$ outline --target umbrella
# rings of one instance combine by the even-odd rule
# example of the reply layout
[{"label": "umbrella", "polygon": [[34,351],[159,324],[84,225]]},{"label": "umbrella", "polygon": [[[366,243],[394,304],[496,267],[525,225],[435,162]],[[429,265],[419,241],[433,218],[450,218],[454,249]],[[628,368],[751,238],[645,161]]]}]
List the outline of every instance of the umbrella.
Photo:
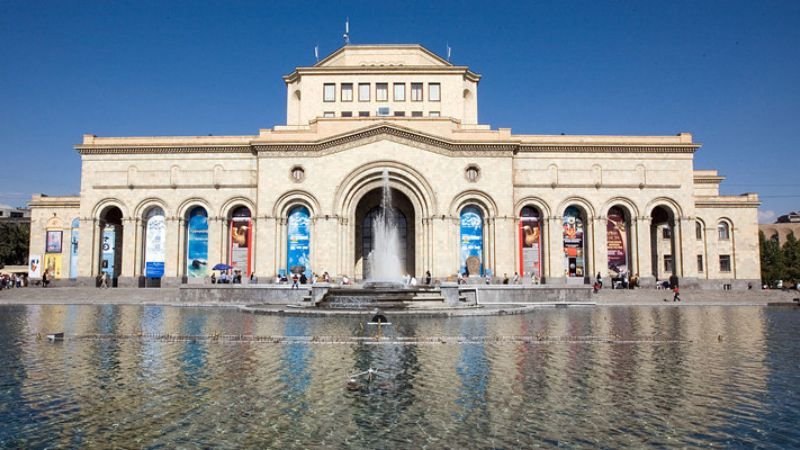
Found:
[{"label": "umbrella", "polygon": [[224,263],[218,263],[211,269],[214,270],[228,270],[232,269],[232,266],[229,265]]}]

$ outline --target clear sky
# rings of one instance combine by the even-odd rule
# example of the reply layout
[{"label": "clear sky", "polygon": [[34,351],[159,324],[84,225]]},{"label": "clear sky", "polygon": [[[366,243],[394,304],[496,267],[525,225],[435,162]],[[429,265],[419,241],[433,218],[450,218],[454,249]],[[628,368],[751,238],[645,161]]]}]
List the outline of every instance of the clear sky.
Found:
[{"label": "clear sky", "polygon": [[800,127],[800,1],[595,1],[454,2],[444,1],[343,2],[197,1],[0,1],[0,203],[25,206],[32,193],[77,194],[80,189],[80,158],[73,149],[85,133],[108,136],[257,134],[257,130],[285,123],[285,88],[281,77],[296,66],[314,64],[314,45],[319,45],[321,58],[341,46],[345,17],[349,16],[352,44],[419,43],[444,56],[449,41],[454,64],[467,65],[483,76],[479,89],[479,122],[525,134],[674,134],[688,130],[703,147],[695,154],[695,169],[717,169],[725,177],[723,194],[758,192],[762,197],[761,222],[771,222],[775,216],[800,208],[800,154],[796,147]]}]

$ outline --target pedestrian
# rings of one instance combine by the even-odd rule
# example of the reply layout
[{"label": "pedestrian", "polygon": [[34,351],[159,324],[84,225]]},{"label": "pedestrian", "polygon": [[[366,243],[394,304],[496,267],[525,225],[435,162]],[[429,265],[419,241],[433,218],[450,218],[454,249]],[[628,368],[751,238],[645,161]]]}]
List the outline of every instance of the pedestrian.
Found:
[{"label": "pedestrian", "polygon": [[42,286],[46,288],[49,282],[49,269],[46,269],[42,277]]},{"label": "pedestrian", "polygon": [[410,283],[411,287],[416,287],[417,285],[417,280],[415,276],[411,276]]},{"label": "pedestrian", "polygon": [[485,276],[485,284],[487,285],[491,284],[492,280],[492,278],[491,274],[487,271],[487,272]]},{"label": "pedestrian", "polygon": [[519,284],[520,278],[518,272],[515,272],[513,277],[512,280],[512,284],[516,285]]},{"label": "pedestrian", "polygon": [[432,277],[430,270],[426,271],[425,282],[426,285],[429,286],[431,285]]},{"label": "pedestrian", "polygon": [[508,273],[504,273],[504,277],[502,283],[502,284],[507,285],[509,284],[509,278],[507,274]]},{"label": "pedestrian", "polygon": [[599,271],[596,276],[596,282],[599,287],[598,288],[598,289],[602,288],[603,284],[601,274]]},{"label": "pedestrian", "polygon": [[212,272],[210,279],[211,280],[211,284],[216,284],[216,277],[214,272]]},{"label": "pedestrian", "polygon": [[300,283],[304,285],[308,283],[308,279],[304,272],[300,274]]},{"label": "pedestrian", "polygon": [[674,294],[673,298],[673,302],[677,301],[681,301],[679,294],[679,288],[676,284],[673,288],[673,292]]},{"label": "pedestrian", "polygon": [[298,285],[299,280],[299,276],[295,273],[292,277],[292,284],[291,288],[294,289],[298,289],[299,287],[299,283]]},{"label": "pedestrian", "polygon": [[101,275],[101,280],[100,287],[103,288],[108,288],[108,275],[106,272],[102,272]]}]

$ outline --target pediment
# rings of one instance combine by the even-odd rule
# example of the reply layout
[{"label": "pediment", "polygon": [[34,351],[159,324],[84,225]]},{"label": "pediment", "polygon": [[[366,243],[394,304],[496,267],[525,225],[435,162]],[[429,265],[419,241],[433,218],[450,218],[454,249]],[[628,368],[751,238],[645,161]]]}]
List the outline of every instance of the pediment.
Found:
[{"label": "pediment", "polygon": [[313,66],[323,68],[346,67],[400,67],[409,66],[416,67],[425,66],[448,67],[453,65],[421,45],[347,45],[337,50]]}]

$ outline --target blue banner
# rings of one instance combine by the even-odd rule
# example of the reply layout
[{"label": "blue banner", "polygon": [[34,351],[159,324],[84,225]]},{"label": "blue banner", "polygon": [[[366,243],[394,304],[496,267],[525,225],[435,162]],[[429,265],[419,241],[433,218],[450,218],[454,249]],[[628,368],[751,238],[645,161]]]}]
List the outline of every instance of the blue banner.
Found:
[{"label": "blue banner", "polygon": [[101,271],[108,275],[109,279],[113,279],[115,274],[114,273],[116,242],[116,227],[113,225],[106,225],[103,231],[102,250]]},{"label": "blue banner", "polygon": [[78,267],[78,256],[79,234],[79,230],[80,220],[77,218],[72,221],[71,227],[70,250],[70,278],[74,279],[77,277]]},{"label": "blue banner", "polygon": [[190,278],[203,278],[207,275],[208,253],[208,218],[207,213],[203,207],[195,207],[190,213],[187,228],[187,276]]},{"label": "blue banner", "polygon": [[468,269],[467,259],[477,258],[478,266],[478,273],[474,273],[470,272],[470,275],[483,275],[483,263],[482,259],[483,247],[483,218],[481,210],[474,206],[467,206],[462,210],[460,218],[460,272],[463,273]]},{"label": "blue banner", "polygon": [[304,273],[308,278],[312,275],[309,256],[310,242],[310,233],[309,229],[310,217],[308,209],[304,207],[295,207],[290,211],[288,219],[287,248],[287,268],[289,273]]}]

